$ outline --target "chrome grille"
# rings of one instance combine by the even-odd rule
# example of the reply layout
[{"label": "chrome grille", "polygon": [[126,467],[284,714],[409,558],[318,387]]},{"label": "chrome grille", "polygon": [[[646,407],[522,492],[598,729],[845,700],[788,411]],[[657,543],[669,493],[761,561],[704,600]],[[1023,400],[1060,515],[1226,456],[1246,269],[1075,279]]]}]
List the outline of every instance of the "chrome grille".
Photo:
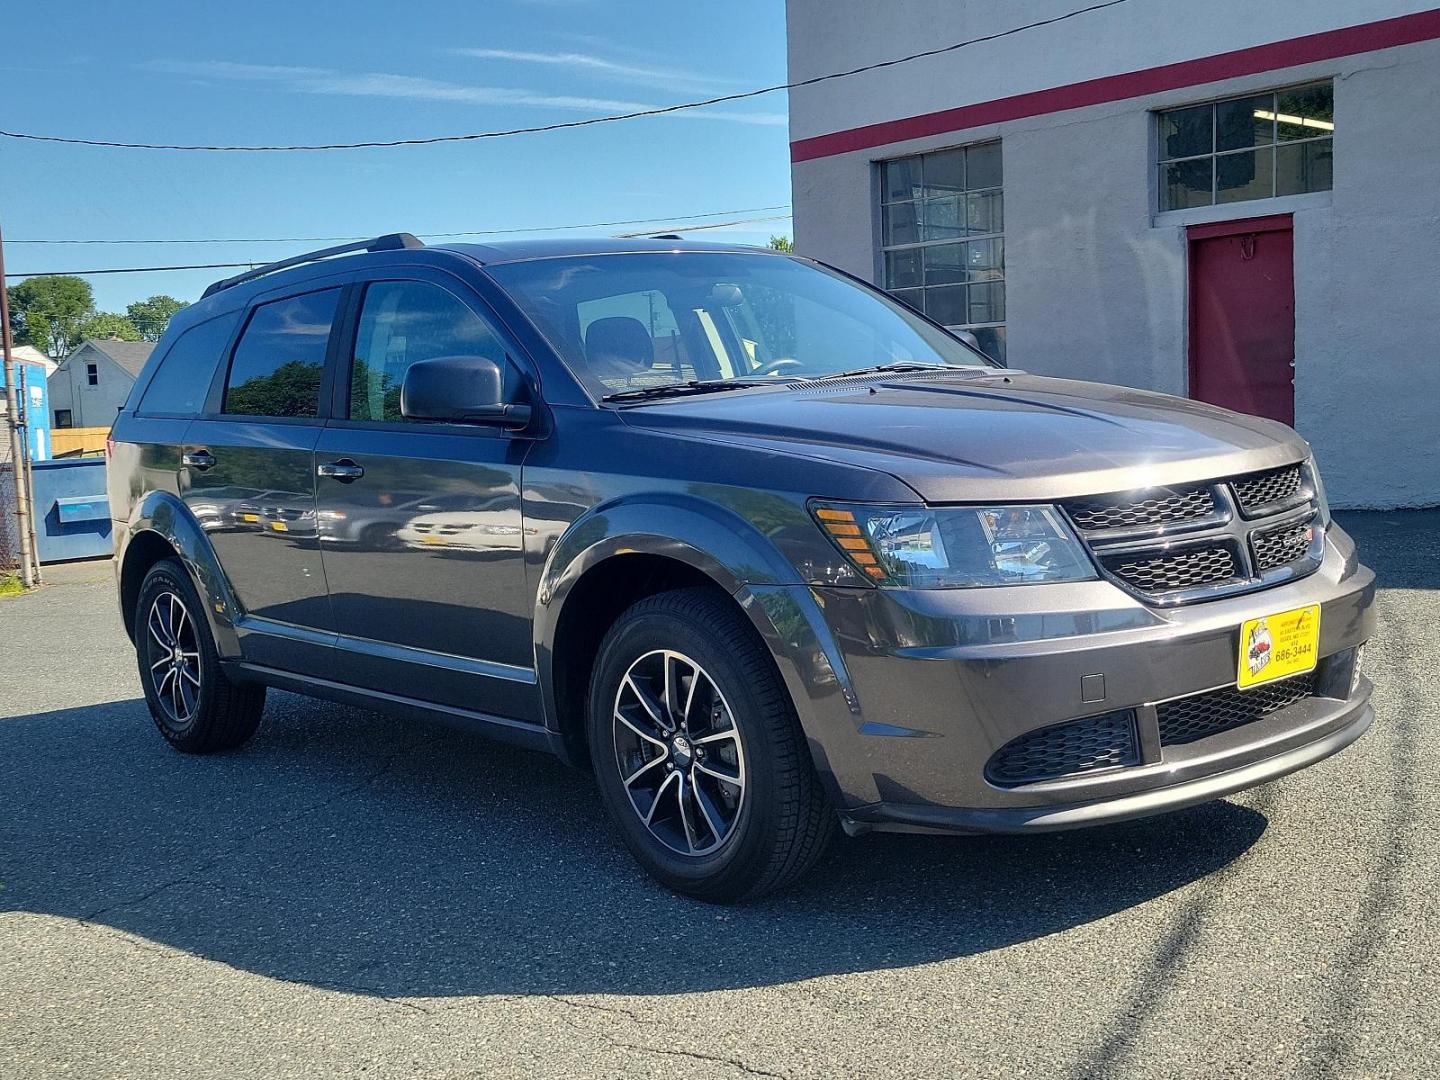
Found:
[{"label": "chrome grille", "polygon": [[1183,488],[1156,488],[1131,498],[1121,497],[1092,500],[1077,500],[1067,506],[1073,521],[1083,530],[1096,531],[1162,524],[1205,518],[1215,512],[1215,502],[1209,487],[1197,485]]},{"label": "chrome grille", "polygon": [[1275,584],[1308,574],[1318,567],[1323,553],[1323,529],[1314,479],[1307,464],[1296,464],[1242,476],[1078,498],[1062,505],[1106,577],[1145,600],[1160,606],[1194,602]]},{"label": "chrome grille", "polygon": [[1124,710],[1065,722],[1029,732],[1008,743],[993,755],[986,767],[986,775],[995,785],[1008,786],[1039,782],[1077,773],[1138,764],[1140,757],[1133,710]]},{"label": "chrome grille", "polygon": [[1292,502],[1301,493],[1302,481],[1301,467],[1297,464],[1247,476],[1232,481],[1232,486],[1242,511],[1249,516],[1272,505]]},{"label": "chrome grille", "polygon": [[1308,520],[1262,532],[1252,533],[1256,569],[1262,572],[1287,565],[1304,557],[1308,552],[1314,536],[1313,520]]},{"label": "chrome grille", "polygon": [[1161,746],[1185,744],[1256,721],[1313,695],[1315,687],[1313,672],[1242,691],[1231,687],[1178,699],[1157,705]]},{"label": "chrome grille", "polygon": [[1235,580],[1240,574],[1231,549],[1223,545],[1208,545],[1171,551],[1141,558],[1129,556],[1102,557],[1102,563],[1110,573],[1142,592],[1157,593],[1200,587]]}]

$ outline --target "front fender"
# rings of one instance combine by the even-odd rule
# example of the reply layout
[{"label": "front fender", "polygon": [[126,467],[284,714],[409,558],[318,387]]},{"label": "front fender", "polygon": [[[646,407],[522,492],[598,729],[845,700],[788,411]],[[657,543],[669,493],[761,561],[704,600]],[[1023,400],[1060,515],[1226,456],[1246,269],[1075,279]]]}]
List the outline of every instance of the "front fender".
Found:
[{"label": "front fender", "polygon": [[123,580],[127,557],[136,538],[147,533],[157,535],[173,548],[189,572],[201,599],[217,651],[222,658],[240,657],[241,653],[233,619],[239,612],[233,593],[204,531],[182,501],[170,492],[154,491],[138,500],[132,511],[117,558]]},{"label": "front fender", "polygon": [[708,502],[653,497],[638,501],[602,504],[573,523],[548,555],[541,578],[535,614],[535,654],[545,710],[552,727],[558,727],[553,650],[557,628],[570,593],[586,573],[610,559],[638,553],[670,558],[696,569],[733,596],[770,651],[800,717],[818,771],[836,805],[851,805],[867,795],[846,790],[830,765],[825,746],[833,734],[854,735],[860,710],[839,650],[810,589],[792,563],[760,530],[738,514]]},{"label": "front fender", "polygon": [[569,591],[585,573],[600,563],[617,555],[641,553],[667,557],[694,567],[733,595],[747,584],[795,584],[801,581],[795,568],[757,528],[740,515],[710,502],[669,494],[599,504],[572,522],[547,556],[540,579],[535,616],[537,646],[549,642]]}]

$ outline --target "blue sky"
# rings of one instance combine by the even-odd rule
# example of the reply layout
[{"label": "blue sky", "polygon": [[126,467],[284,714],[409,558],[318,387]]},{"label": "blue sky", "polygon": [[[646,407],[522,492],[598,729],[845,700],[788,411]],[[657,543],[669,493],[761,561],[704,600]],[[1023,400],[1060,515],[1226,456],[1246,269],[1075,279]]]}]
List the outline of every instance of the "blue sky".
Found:
[{"label": "blue sky", "polygon": [[[785,81],[784,17],[782,0],[738,0],[722,5],[639,0],[439,0],[322,2],[257,0],[239,6],[151,0],[139,5],[73,1],[19,6],[7,16],[0,127],[28,132],[137,141],[251,143],[326,142],[458,133],[574,119],[721,94]],[[8,240],[315,236],[498,229],[693,214],[790,202],[784,93],[733,105],[557,133],[430,147],[285,154],[215,154],[105,149],[0,140],[0,216]],[[10,272],[273,259],[316,245],[279,244],[54,246],[6,243]],[[223,270],[91,277],[99,306],[108,311],[160,291],[191,300]],[[791,229],[787,220],[692,234],[756,243]]]}]

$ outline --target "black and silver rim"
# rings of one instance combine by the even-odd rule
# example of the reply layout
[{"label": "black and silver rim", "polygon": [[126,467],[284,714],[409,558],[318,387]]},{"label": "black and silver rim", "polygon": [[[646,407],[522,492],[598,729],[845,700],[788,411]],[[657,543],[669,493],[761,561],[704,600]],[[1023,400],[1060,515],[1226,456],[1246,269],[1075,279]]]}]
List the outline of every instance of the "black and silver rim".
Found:
[{"label": "black and silver rim", "polygon": [[696,662],[676,651],[658,650],[643,655],[630,666],[622,680],[614,702],[612,729],[620,776],[632,808],[650,833],[670,850],[685,856],[703,856],[718,850],[733,833],[743,805],[746,787],[745,752],[731,709],[715,682]]},{"label": "black and silver rim", "polygon": [[201,684],[200,651],[194,622],[181,597],[168,591],[158,595],[152,603],[146,619],[149,672],[156,698],[169,724],[177,728],[184,728],[192,722],[198,709]]}]

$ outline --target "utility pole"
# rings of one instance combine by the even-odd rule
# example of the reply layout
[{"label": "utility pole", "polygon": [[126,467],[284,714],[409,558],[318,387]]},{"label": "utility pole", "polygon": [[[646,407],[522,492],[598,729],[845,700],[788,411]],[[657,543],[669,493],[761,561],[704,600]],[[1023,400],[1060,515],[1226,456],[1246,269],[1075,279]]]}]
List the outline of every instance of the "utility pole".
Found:
[{"label": "utility pole", "polygon": [[27,468],[28,450],[20,425],[17,366],[14,359],[7,290],[4,283],[3,233],[0,233],[0,344],[3,348],[3,369],[6,407],[6,424],[10,446],[15,497],[16,532],[19,548],[21,581],[28,588],[38,584],[38,568],[34,558],[31,500]]}]

